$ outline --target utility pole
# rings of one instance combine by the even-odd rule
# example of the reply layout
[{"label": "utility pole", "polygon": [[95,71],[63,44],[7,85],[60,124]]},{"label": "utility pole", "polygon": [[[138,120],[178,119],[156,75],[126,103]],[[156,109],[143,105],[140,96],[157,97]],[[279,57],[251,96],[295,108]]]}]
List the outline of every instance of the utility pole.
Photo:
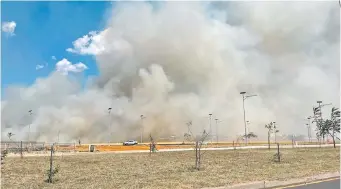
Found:
[{"label": "utility pole", "polygon": [[241,96],[242,94],[243,104],[244,122],[245,138],[245,142],[246,146],[248,144],[248,140],[246,136],[247,136],[247,127],[246,122],[245,107],[245,100],[250,97],[256,96],[258,95],[249,95],[245,96],[246,92],[240,92]]}]

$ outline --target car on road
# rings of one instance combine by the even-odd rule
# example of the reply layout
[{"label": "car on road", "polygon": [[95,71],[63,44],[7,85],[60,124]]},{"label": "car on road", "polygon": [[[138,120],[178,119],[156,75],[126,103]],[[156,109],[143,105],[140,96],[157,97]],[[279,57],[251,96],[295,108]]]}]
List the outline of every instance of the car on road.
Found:
[{"label": "car on road", "polygon": [[129,140],[124,142],[123,141],[123,145],[134,145],[138,144],[138,142],[134,140]]}]

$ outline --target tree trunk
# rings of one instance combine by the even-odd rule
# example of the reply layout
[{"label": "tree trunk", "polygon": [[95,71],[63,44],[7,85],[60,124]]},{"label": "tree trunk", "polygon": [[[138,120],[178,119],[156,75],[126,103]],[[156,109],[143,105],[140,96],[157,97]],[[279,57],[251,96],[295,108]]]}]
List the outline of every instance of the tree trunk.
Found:
[{"label": "tree trunk", "polygon": [[195,146],[195,155],[196,153],[195,162],[195,168],[198,169],[198,141],[196,141]]},{"label": "tree trunk", "polygon": [[196,169],[200,170],[201,162],[201,145],[199,145],[198,154],[198,168]]},{"label": "tree trunk", "polygon": [[280,162],[280,154],[279,143],[277,143],[277,152],[278,158],[278,162]]},{"label": "tree trunk", "polygon": [[333,129],[333,134],[331,136],[333,141],[333,145],[335,149],[336,148],[335,137],[335,131]]},{"label": "tree trunk", "polygon": [[270,151],[270,132],[268,132],[268,148]]},{"label": "tree trunk", "polygon": [[50,166],[48,178],[48,183],[52,183],[53,172],[52,174],[53,170],[53,150],[54,146],[52,143],[51,148],[50,162]]}]

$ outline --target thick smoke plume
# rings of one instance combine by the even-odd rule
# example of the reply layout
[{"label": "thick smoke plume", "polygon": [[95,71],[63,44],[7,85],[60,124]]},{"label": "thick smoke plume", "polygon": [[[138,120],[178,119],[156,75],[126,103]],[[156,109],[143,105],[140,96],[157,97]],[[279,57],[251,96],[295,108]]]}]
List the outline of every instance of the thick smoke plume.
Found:
[{"label": "thick smoke plume", "polygon": [[[58,131],[60,135],[60,141],[69,142],[80,139],[84,142],[122,141],[128,139],[139,139],[142,122],[140,118],[141,114],[147,117],[143,120],[145,140],[151,132],[156,137],[169,137],[173,135],[181,138],[187,130],[187,122],[192,121],[192,129],[195,134],[205,129],[209,130],[209,113],[212,113],[212,128],[215,135],[215,118],[219,119],[219,134],[222,139],[234,140],[236,135],[244,132],[242,105],[242,99],[239,92],[244,91],[259,96],[246,99],[246,119],[250,121],[249,130],[261,136],[266,134],[264,124],[275,120],[282,134],[306,134],[305,118],[312,114],[312,107],[318,99],[339,107],[340,75],[339,69],[340,36],[339,8],[337,2],[168,2],[157,3],[137,2],[118,2],[114,8],[106,29],[98,32],[91,32],[71,44],[68,52],[95,56],[100,73],[98,77],[89,79],[85,89],[81,85],[76,74],[67,75],[55,72],[46,78],[40,78],[31,86],[13,86],[7,89],[2,104],[2,138],[9,132],[14,132],[17,140],[27,140],[29,124],[31,127],[30,140],[49,141],[56,141]],[[323,110],[325,116],[329,116],[329,106]],[[108,107],[113,107],[109,116]],[[32,110],[33,114],[29,115],[27,110]]]}]

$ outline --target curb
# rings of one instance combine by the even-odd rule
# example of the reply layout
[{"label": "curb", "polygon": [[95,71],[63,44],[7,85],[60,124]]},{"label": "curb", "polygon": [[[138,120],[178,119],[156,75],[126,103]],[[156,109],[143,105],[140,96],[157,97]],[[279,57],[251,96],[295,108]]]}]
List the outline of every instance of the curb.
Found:
[{"label": "curb", "polygon": [[293,179],[286,181],[261,181],[246,183],[229,186],[220,187],[202,188],[203,189],[269,189],[279,187],[283,187],[289,185],[296,184],[307,183],[315,181],[328,179],[333,178],[340,177],[340,172],[335,172],[331,173],[327,173],[308,177],[306,177],[299,179]]}]

